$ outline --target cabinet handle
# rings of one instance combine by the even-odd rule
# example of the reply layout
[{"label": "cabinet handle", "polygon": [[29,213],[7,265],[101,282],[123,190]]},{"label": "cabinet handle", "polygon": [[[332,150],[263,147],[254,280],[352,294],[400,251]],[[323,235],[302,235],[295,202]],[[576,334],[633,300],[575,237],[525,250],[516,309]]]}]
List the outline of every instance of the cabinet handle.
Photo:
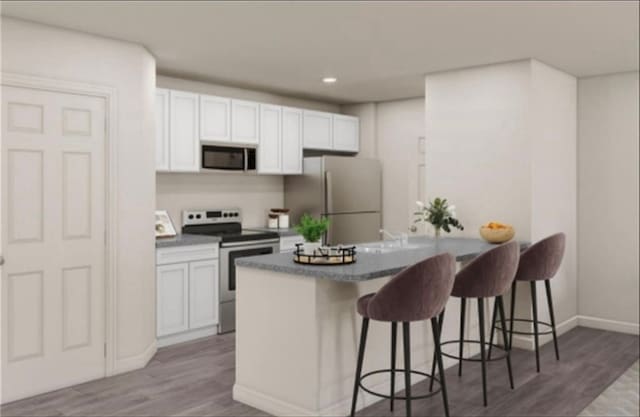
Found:
[{"label": "cabinet handle", "polygon": [[4,257],[0,255],[0,266],[4,264]]}]

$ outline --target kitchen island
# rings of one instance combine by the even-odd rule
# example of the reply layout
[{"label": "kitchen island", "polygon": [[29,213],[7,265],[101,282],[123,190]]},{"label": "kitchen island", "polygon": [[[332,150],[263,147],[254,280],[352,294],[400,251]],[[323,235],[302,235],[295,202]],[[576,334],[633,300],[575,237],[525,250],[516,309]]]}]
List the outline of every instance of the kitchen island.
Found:
[{"label": "kitchen island", "polygon": [[[362,295],[376,291],[400,270],[421,260],[445,252],[452,253],[460,265],[494,246],[478,239],[450,238],[434,239],[419,237],[413,238],[403,245],[399,242],[381,242],[357,246],[357,263],[341,266],[313,266],[294,263],[290,253],[237,259],[236,290],[236,379],[233,391],[234,399],[274,415],[348,415],[354,380],[361,317],[356,314],[356,300]],[[365,371],[390,367],[390,324],[371,321],[364,364]],[[412,369],[429,372],[433,347],[429,325],[426,321],[412,323]],[[447,306],[442,340],[456,339],[459,331],[459,300],[451,299]],[[383,374],[368,378],[367,386],[379,392],[389,392],[389,377]],[[477,337],[477,314],[470,314],[467,308],[467,336]],[[358,410],[381,399],[360,391]],[[397,391],[404,389],[401,378],[396,378]],[[402,354],[398,352],[398,363],[402,363]],[[445,367],[454,363],[445,360]],[[467,349],[467,354],[476,353]]]}]

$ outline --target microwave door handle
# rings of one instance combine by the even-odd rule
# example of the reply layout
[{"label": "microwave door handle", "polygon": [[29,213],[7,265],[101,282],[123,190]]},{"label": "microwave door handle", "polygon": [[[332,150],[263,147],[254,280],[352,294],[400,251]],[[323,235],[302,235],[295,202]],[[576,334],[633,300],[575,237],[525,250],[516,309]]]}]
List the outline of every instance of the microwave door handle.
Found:
[{"label": "microwave door handle", "polygon": [[243,169],[246,173],[248,170],[248,152],[247,148],[243,148]]}]

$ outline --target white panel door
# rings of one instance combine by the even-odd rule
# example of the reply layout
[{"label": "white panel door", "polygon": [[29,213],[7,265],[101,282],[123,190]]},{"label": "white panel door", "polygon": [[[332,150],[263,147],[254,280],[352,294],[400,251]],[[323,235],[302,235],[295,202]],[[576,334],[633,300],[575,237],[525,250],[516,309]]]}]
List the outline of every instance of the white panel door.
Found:
[{"label": "white panel door", "polygon": [[332,114],[329,113],[305,110],[304,112],[303,133],[303,144],[305,149],[332,150],[332,137],[333,133],[332,124]]},{"label": "white panel door", "polygon": [[280,106],[268,105],[260,105],[260,141],[258,149],[258,173],[269,174],[277,174],[281,173],[281,125],[282,109]]},{"label": "white panel door", "polygon": [[359,120],[357,117],[335,114],[333,117],[333,149],[337,151],[358,152],[359,150]]},{"label": "white panel door", "polygon": [[200,146],[198,128],[198,95],[192,93],[177,91],[170,91],[170,170],[176,172],[195,172],[199,171],[200,161]]},{"label": "white panel door", "polygon": [[156,277],[157,297],[157,337],[188,330],[189,326],[188,310],[189,296],[188,284],[189,268],[189,263],[181,263],[177,264],[165,265],[157,267]]},{"label": "white panel door", "polygon": [[281,143],[282,153],[282,168],[281,172],[284,174],[302,174],[302,170],[303,150],[302,152],[303,118],[303,112],[299,109],[283,107],[282,112],[282,138]]},{"label": "white panel door", "polygon": [[2,251],[6,262],[2,269],[2,400],[6,402],[90,380],[103,377],[105,373],[104,343],[105,191],[105,103],[103,98],[2,86]]},{"label": "white panel door", "polygon": [[259,127],[260,123],[259,104],[255,102],[239,100],[232,100],[231,124],[232,126],[231,133],[233,142],[248,144],[259,144]]},{"label": "white panel door", "polygon": [[169,157],[170,153],[169,142],[169,109],[169,91],[164,89],[156,89],[155,110],[155,126],[156,148],[156,171],[169,171]]},{"label": "white panel door", "polygon": [[227,98],[205,95],[200,95],[200,139],[208,141],[229,142],[231,139],[231,100]]},{"label": "white panel door", "polygon": [[190,293],[189,302],[189,328],[194,329],[218,324],[218,261],[214,260],[193,262],[189,264],[189,289]]}]

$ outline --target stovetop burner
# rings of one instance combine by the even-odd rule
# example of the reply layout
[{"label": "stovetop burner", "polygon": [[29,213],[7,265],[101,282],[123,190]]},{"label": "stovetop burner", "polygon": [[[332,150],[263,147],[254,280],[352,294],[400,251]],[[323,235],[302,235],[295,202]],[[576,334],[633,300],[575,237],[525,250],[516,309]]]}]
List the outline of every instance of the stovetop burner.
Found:
[{"label": "stovetop burner", "polygon": [[182,233],[207,235],[221,237],[222,243],[243,242],[274,239],[278,239],[279,235],[275,232],[251,230],[242,229],[241,218],[239,209],[225,209],[221,210],[191,210],[183,212],[183,222]]}]

